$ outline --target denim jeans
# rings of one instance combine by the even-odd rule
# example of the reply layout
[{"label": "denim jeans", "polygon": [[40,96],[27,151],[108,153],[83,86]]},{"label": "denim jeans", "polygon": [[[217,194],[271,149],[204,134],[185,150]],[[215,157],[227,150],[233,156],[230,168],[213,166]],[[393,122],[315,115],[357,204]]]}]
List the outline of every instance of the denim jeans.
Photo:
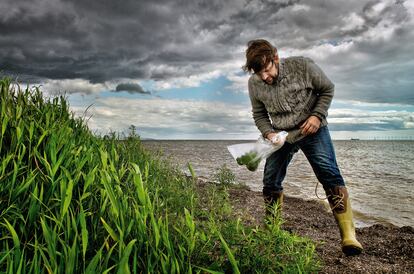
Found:
[{"label": "denim jeans", "polygon": [[292,144],[286,142],[282,147],[267,158],[264,170],[263,184],[264,182],[263,191],[264,193],[272,191],[283,191],[282,183],[285,177],[288,166],[294,154],[300,149],[302,150],[311,165],[316,176],[325,189],[337,186],[344,186],[345,184],[336,162],[336,158],[331,138],[329,133],[328,126],[323,126],[316,133],[307,136]]}]

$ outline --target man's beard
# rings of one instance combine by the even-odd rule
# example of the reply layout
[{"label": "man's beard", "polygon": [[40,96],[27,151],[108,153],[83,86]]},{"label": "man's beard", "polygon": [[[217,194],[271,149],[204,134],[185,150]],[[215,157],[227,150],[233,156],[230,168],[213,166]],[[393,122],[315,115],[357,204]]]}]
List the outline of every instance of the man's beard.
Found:
[{"label": "man's beard", "polygon": [[274,77],[271,76],[262,81],[265,82],[267,84],[272,85],[274,81]]}]

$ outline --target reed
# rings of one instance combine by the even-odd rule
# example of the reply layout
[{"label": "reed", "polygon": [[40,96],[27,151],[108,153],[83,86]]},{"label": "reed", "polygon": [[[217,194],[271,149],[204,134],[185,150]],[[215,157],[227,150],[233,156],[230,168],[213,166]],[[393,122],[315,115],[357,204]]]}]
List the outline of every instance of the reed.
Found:
[{"label": "reed", "polygon": [[38,88],[23,90],[8,78],[3,78],[0,82],[1,99],[0,120],[0,272],[11,273],[223,273],[315,272],[318,268],[313,243],[280,230],[280,225],[276,220],[264,228],[244,227],[239,220],[232,217],[226,190],[215,185],[208,186],[201,198],[196,189],[195,174],[192,170],[193,178],[188,178],[174,166],[143,149],[138,135],[133,134],[122,140],[115,134],[102,138],[91,133],[84,120],[75,117],[70,111],[66,98],[62,96],[46,100]]}]

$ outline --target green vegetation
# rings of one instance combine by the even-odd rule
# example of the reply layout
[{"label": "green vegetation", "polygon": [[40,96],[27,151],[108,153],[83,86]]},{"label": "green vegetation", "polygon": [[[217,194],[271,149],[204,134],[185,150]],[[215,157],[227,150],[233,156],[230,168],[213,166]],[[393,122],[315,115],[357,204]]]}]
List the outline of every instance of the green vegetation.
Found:
[{"label": "green vegetation", "polygon": [[190,179],[175,167],[144,150],[136,133],[121,141],[114,134],[105,138],[93,136],[82,119],[75,119],[70,112],[65,98],[44,99],[38,88],[22,90],[8,78],[0,81],[0,131],[0,272],[9,273],[225,273],[317,272],[318,267],[312,242],[280,230],[280,220],[276,219],[262,227],[246,227],[240,220],[233,217],[228,194],[223,186],[212,184],[201,187],[197,184],[195,174]]},{"label": "green vegetation", "polygon": [[217,171],[214,175],[213,177],[215,181],[216,181],[222,185],[227,186],[229,186],[235,183],[236,181],[236,177],[234,173],[228,168],[226,164],[223,164]]}]

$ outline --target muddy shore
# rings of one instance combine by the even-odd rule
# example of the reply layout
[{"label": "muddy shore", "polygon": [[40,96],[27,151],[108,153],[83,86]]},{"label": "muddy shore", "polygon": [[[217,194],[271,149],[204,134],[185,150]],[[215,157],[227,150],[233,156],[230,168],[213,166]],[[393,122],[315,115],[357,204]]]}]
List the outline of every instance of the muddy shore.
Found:
[{"label": "muddy shore", "polygon": [[[323,204],[317,201],[306,201],[301,199],[285,196],[283,208],[283,229],[301,236],[305,236],[314,241],[318,255],[323,265],[320,273],[414,273],[414,227],[398,227],[391,224],[376,224],[371,226],[356,229],[357,237],[365,249],[360,256],[349,257],[343,256],[340,246],[340,234],[331,212],[329,212]],[[234,213],[241,218],[246,225],[262,225],[264,216],[263,199],[261,193],[252,191],[245,187],[232,187],[229,189],[230,199]],[[202,184],[207,182],[199,182]]]}]

